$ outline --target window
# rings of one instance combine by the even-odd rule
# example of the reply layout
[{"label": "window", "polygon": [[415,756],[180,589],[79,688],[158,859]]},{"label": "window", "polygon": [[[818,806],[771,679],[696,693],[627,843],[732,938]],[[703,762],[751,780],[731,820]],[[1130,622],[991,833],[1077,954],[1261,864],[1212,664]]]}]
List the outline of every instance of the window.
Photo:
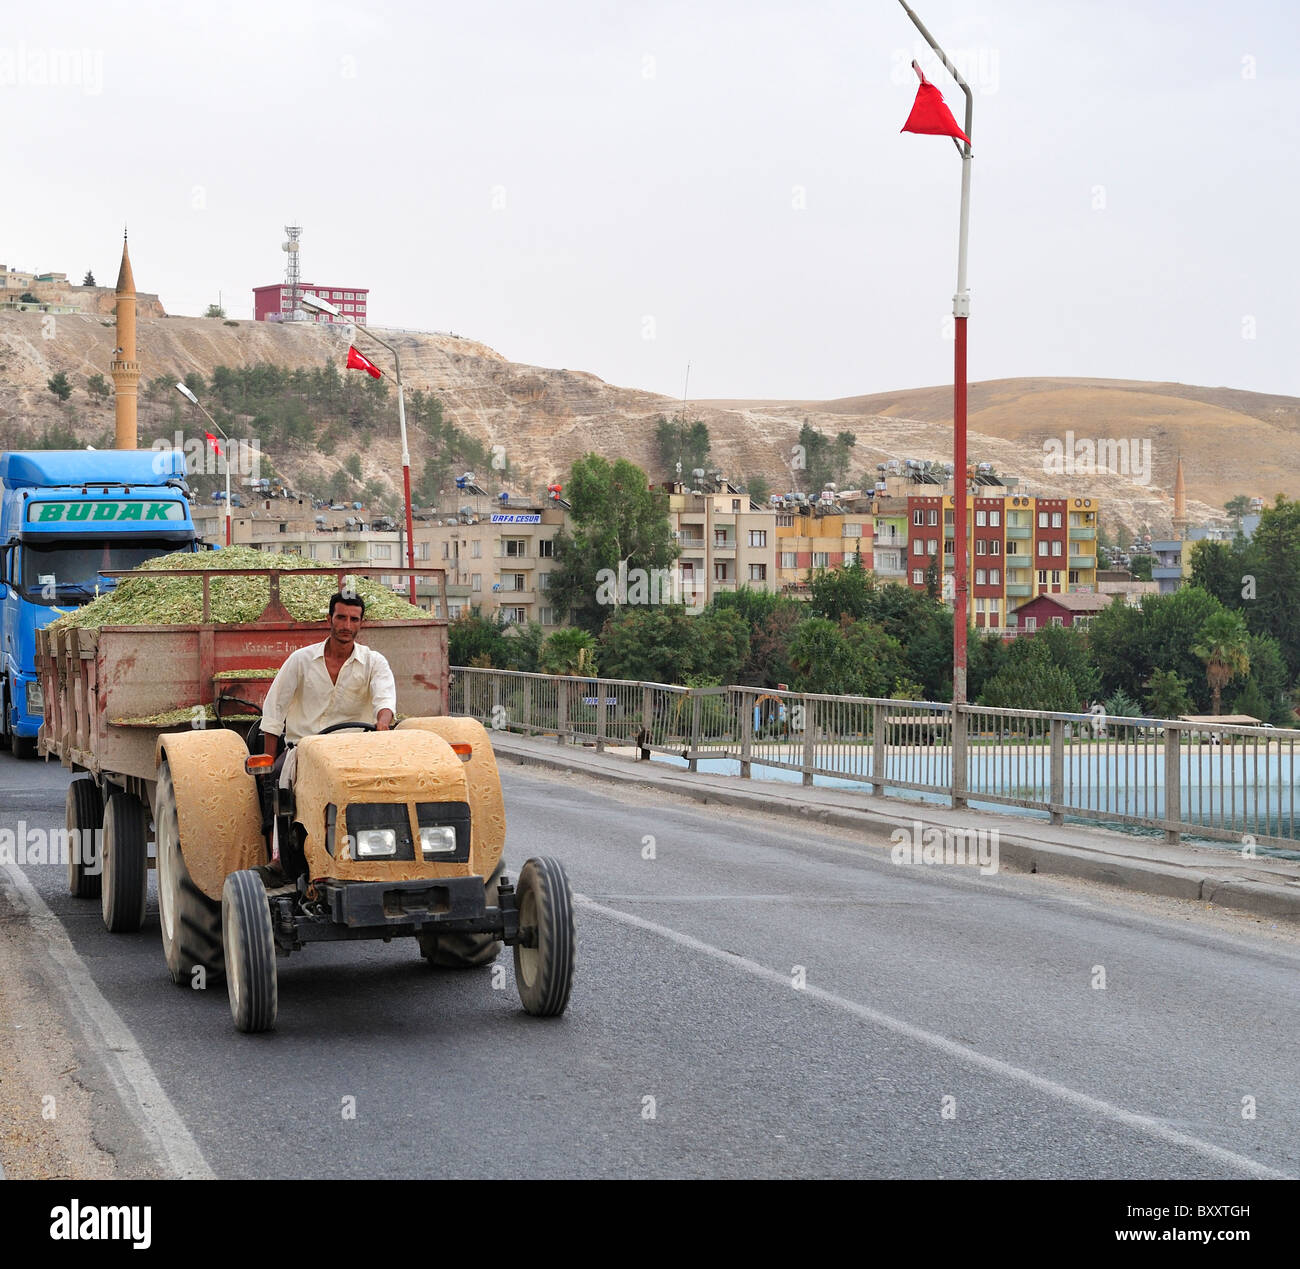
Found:
[{"label": "window", "polygon": [[985,611],[985,600],[982,596],[975,599],[975,609],[976,613],[983,614]]},{"label": "window", "polygon": [[912,573],[912,583],[915,585],[924,585],[924,571],[919,569],[914,569]]},{"label": "window", "polygon": [[1058,511],[1051,513],[1051,528],[1062,528],[1062,513]]},{"label": "window", "polygon": [[1049,523],[1048,513],[1044,511],[1038,513],[1038,527],[1043,528],[1047,528]]},{"label": "window", "polygon": [[1068,574],[1068,581],[1069,585],[1074,586],[1078,585],[1079,581],[1079,572],[1076,570],[1071,570]]},{"label": "window", "polygon": [[842,536],[846,538],[860,538],[862,535],[862,523],[846,523],[843,525]]},{"label": "window", "polygon": [[812,552],[812,567],[817,568],[825,568],[829,567],[829,553],[825,552]]},{"label": "window", "polygon": [[544,539],[538,541],[538,552],[539,558],[554,558],[554,539]]},{"label": "window", "polygon": [[538,591],[549,591],[551,572],[540,572],[537,576],[536,583]]},{"label": "window", "polygon": [[913,524],[916,526],[924,526],[924,513],[922,509],[919,508],[914,511],[913,518]]},{"label": "window", "polygon": [[988,604],[988,610],[990,617],[989,624],[995,625],[999,622],[1001,604],[999,599],[989,599]]},{"label": "window", "polygon": [[509,592],[524,591],[527,587],[527,578],[525,574],[519,573],[502,575],[501,590]]},{"label": "window", "polygon": [[990,542],[990,554],[994,556],[1001,556],[1001,541],[997,539],[992,539]]},{"label": "window", "polygon": [[1048,556],[1049,546],[1048,541],[1041,540],[1037,544],[1037,555],[1044,557]]},{"label": "window", "polygon": [[502,608],[502,612],[504,619],[507,623],[512,623],[521,625],[526,623],[528,617],[527,608],[520,606]]},{"label": "window", "polygon": [[731,511],[734,513],[740,512],[741,508],[741,499],[732,499]]},{"label": "window", "polygon": [[938,524],[938,514],[937,509],[930,509],[927,514],[927,523],[930,527]]},{"label": "window", "polygon": [[482,550],[482,541],[475,539],[471,545],[471,558],[481,558]]},{"label": "window", "polygon": [[447,541],[443,541],[441,545],[442,547],[442,553],[441,558],[447,561],[450,557],[450,543]]},{"label": "window", "polygon": [[955,525],[955,510],[944,510],[944,522],[945,526],[951,527]]},{"label": "window", "polygon": [[714,563],[714,582],[725,582],[730,580],[729,573],[730,561],[719,561]]},{"label": "window", "polygon": [[1059,585],[1061,581],[1061,573],[1058,569],[1052,572],[1052,585]]},{"label": "window", "polygon": [[751,563],[749,566],[749,581],[765,581],[767,576],[765,564],[757,564]]},{"label": "window", "polygon": [[1051,544],[1052,550],[1051,552],[1053,556],[1059,557],[1063,554],[1061,541],[1055,539]]},{"label": "window", "polygon": [[913,553],[919,556],[924,555],[924,545],[922,539],[918,538],[914,538],[912,543],[913,549]]},{"label": "window", "polygon": [[715,528],[715,536],[714,545],[715,549],[731,549],[735,545],[734,540],[728,539],[728,529],[724,528]]},{"label": "window", "polygon": [[427,561],[429,557],[429,542],[417,542],[414,547],[414,556],[417,561]]},{"label": "window", "polygon": [[333,299],[338,300],[342,298],[342,293],[338,291],[333,291]]},{"label": "window", "polygon": [[508,538],[503,540],[504,556],[510,558],[522,558],[528,556],[528,539],[522,538]]},{"label": "window", "polygon": [[794,517],[792,513],[779,513],[776,517],[776,527],[793,527]]},{"label": "window", "polygon": [[1001,569],[991,569],[989,575],[989,580],[990,584],[996,586],[1001,584]]},{"label": "window", "polygon": [[386,543],[371,543],[371,558],[387,560],[392,558],[392,544]]},{"label": "window", "polygon": [[765,530],[749,530],[749,547],[766,547],[767,534]]},{"label": "window", "polygon": [[555,625],[555,611],[553,607],[541,607],[539,610],[539,622],[543,625]]},{"label": "window", "polygon": [[975,572],[975,584],[981,586],[987,584],[987,580],[986,571],[983,569],[977,569]]},{"label": "window", "polygon": [[843,564],[846,566],[856,566],[861,564],[861,553],[857,551],[845,551],[843,558]]},{"label": "window", "polygon": [[927,539],[928,554],[932,556],[938,553],[938,539]]},{"label": "window", "polygon": [[340,560],[342,557],[342,545],[337,543],[330,545],[330,558],[333,560]]},{"label": "window", "polygon": [[1035,630],[1037,622],[1035,616],[1025,616],[1024,627],[1027,630]]},{"label": "window", "polygon": [[1062,627],[1064,623],[1063,617],[1059,616],[1054,616],[1050,618],[1052,627]]},{"label": "window", "polygon": [[781,552],[779,567],[783,569],[797,569],[797,552]]},{"label": "window", "polygon": [[471,576],[471,587],[472,591],[482,591],[482,575],[476,573]]},{"label": "window", "polygon": [[983,539],[976,539],[976,555],[987,555],[987,542]]},{"label": "window", "polygon": [[462,613],[462,603],[449,600],[448,610],[450,619],[454,620],[459,618]]},{"label": "window", "polygon": [[1044,587],[1047,583],[1047,574],[1046,570],[1039,570],[1037,575],[1038,579],[1038,584]]},{"label": "window", "polygon": [[991,510],[989,513],[989,527],[999,527],[1001,523],[1001,512],[998,510]]}]

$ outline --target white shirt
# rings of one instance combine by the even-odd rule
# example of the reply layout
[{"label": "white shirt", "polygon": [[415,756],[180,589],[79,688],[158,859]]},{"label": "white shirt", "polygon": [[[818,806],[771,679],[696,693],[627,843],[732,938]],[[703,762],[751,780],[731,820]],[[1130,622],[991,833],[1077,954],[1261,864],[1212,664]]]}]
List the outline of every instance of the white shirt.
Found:
[{"label": "white shirt", "polygon": [[273,681],[265,699],[261,727],[264,734],[283,735],[288,742],[296,743],[305,735],[314,735],[332,724],[344,722],[374,723],[381,710],[397,711],[394,677],[385,656],[360,643],[354,643],[352,653],[339,670],[337,681],[332,681],[325,662],[325,642],[297,649],[289,655]]}]

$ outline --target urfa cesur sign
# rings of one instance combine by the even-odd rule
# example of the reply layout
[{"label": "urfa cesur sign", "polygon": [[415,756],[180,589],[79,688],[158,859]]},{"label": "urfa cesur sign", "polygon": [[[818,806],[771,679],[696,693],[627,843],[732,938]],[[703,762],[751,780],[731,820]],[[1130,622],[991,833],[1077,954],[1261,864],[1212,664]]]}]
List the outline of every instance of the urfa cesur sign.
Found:
[{"label": "urfa cesur sign", "polygon": [[175,521],[185,520],[185,507],[177,501],[131,500],[102,500],[98,501],[53,501],[33,502],[28,505],[28,522],[41,524],[79,522],[138,521],[142,522]]},{"label": "urfa cesur sign", "polygon": [[515,514],[493,513],[491,517],[491,524],[541,524],[541,514],[527,514],[521,513]]}]

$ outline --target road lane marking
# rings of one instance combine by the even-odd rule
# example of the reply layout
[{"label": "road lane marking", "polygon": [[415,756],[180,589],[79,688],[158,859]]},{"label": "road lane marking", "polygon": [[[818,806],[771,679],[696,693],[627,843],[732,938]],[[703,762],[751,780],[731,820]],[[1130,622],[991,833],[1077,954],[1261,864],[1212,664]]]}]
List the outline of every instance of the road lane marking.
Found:
[{"label": "road lane marking", "polygon": [[63,992],[89,1039],[98,1039],[108,1074],[115,1086],[121,1106],[136,1125],[164,1174],[177,1179],[215,1179],[198,1145],[171,1102],[128,1026],[100,991],[62,925],[20,867],[0,861],[0,870],[11,885],[10,897],[25,914],[32,932],[40,942],[42,958],[54,962],[62,974]]},{"label": "road lane marking", "polygon": [[[840,1009],[866,1022],[980,1068],[998,1076],[1028,1086],[1049,1097],[1068,1104],[1261,1179],[1296,1179],[1288,1173],[1277,1171],[1244,1156],[1176,1130],[1151,1117],[1132,1112],[980,1052],[962,1044],[808,983],[798,992]],[[626,925],[652,933],[678,945],[709,957],[791,991],[790,975],[704,942],[692,936],[638,916],[605,906],[585,895],[574,894],[575,904]]]}]

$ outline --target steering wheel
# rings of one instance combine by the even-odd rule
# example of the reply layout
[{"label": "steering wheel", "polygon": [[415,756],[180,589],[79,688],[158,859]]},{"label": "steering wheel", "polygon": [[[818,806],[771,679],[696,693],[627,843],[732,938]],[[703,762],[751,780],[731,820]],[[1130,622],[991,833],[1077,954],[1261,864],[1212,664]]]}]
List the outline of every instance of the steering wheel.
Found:
[{"label": "steering wheel", "polygon": [[320,730],[316,735],[325,735],[342,729],[351,728],[357,728],[367,731],[374,732],[378,730],[376,725],[362,722],[342,722],[331,725]]}]

